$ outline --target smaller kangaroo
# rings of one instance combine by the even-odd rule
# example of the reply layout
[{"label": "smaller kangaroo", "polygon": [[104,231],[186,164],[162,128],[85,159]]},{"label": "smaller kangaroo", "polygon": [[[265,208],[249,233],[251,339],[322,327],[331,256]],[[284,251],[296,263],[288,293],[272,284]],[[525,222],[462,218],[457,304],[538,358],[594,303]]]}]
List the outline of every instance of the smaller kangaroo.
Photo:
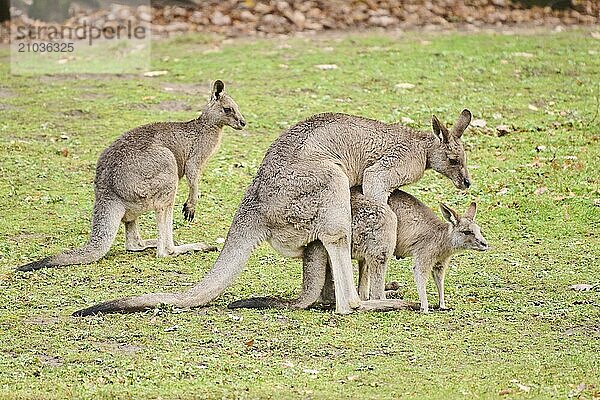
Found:
[{"label": "smaller kangaroo", "polygon": [[[389,197],[388,204],[397,217],[397,226],[394,230],[394,219],[389,217],[385,208],[360,193],[356,187],[352,189],[352,258],[359,260],[359,286],[358,290],[361,300],[375,300],[374,304],[386,304],[378,300],[385,300],[385,284],[384,280],[389,256],[393,253],[398,259],[413,255],[415,262],[413,271],[419,297],[421,311],[428,312],[429,308],[425,288],[428,275],[433,274],[438,291],[440,309],[445,309],[444,292],[444,278],[452,255],[461,250],[488,250],[488,245],[481,233],[480,227],[475,223],[476,203],[472,203],[463,218],[444,204],[439,205],[443,215],[450,225],[439,219],[431,209],[413,196],[403,191],[395,190]],[[326,256],[318,253],[319,246],[314,246],[310,243],[306,248],[304,256],[303,275],[303,290],[297,299],[289,301],[268,297],[262,297],[240,300],[230,304],[228,308],[307,308],[318,302],[331,303],[333,298],[332,280]],[[407,304],[399,303],[402,307],[390,306],[390,309],[401,308],[410,308]],[[371,308],[363,307],[365,311]]]},{"label": "smaller kangaroo", "polygon": [[[213,251],[217,248],[201,243],[187,244],[176,246],[173,239],[173,208],[179,180],[185,175],[190,190],[182,211],[186,220],[193,221],[198,195],[198,178],[201,170],[220,145],[223,126],[227,125],[237,130],[242,130],[246,123],[235,101],[224,92],[224,83],[218,79],[213,86],[211,97],[198,118],[187,122],[166,122],[143,125],[125,133],[102,152],[97,163],[94,184],[95,198],[90,239],[85,246],[21,266],[17,271],[30,271],[42,268],[90,263],[98,260],[106,254],[114,241],[121,221],[125,223],[126,251],[141,251],[147,248],[156,247],[158,257],[181,254],[192,250]],[[143,212],[154,210],[156,214],[158,239],[142,240],[138,229],[137,219]]]},{"label": "smaller kangaroo", "polygon": [[[456,212],[444,204],[440,203],[440,209],[444,218],[449,224],[440,219],[430,208],[408,193],[397,190],[390,196],[389,205],[398,217],[397,239],[394,254],[397,258],[413,257],[414,261],[413,274],[419,298],[421,311],[425,313],[429,311],[426,289],[426,285],[429,274],[433,275],[438,291],[440,309],[445,309],[444,292],[444,280],[449,264],[451,256],[459,251],[468,250],[487,251],[489,246],[482,234],[479,226],[475,221],[477,206],[474,201],[462,217]],[[369,265],[367,270],[364,268],[359,271],[361,284],[364,280],[375,282],[383,280],[380,274],[385,272],[384,268],[372,269]]]}]

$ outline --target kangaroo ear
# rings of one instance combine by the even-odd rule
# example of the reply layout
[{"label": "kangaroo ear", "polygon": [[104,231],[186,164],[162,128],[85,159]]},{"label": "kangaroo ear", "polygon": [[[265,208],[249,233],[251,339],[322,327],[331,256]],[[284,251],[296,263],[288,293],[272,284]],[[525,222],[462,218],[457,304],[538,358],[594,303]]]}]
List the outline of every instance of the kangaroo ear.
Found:
[{"label": "kangaroo ear", "polygon": [[454,226],[458,225],[459,219],[459,217],[457,213],[449,207],[442,203],[440,203],[440,209],[444,218]]},{"label": "kangaroo ear", "polygon": [[472,116],[471,112],[467,109],[464,109],[461,113],[456,124],[452,127],[452,135],[456,138],[460,138],[465,130],[469,126]]},{"label": "kangaroo ear", "polygon": [[221,94],[224,89],[224,83],[220,80],[216,80],[213,85],[213,89],[211,98],[215,100],[217,100],[219,99]]},{"label": "kangaroo ear", "polygon": [[448,131],[446,127],[441,123],[435,115],[433,115],[432,118],[432,125],[434,134],[435,134],[442,143],[448,143],[450,138],[449,136],[450,136]]},{"label": "kangaroo ear", "polygon": [[472,221],[474,221],[476,215],[477,209],[477,204],[474,202],[473,201],[470,205],[470,206],[464,215],[464,218],[466,218]]}]

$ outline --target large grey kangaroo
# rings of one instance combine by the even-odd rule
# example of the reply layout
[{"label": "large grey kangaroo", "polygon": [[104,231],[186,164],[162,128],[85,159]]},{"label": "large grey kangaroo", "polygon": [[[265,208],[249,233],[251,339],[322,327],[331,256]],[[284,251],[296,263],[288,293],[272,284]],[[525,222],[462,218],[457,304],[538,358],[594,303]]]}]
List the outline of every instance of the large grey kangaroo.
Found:
[{"label": "large grey kangaroo", "polygon": [[365,195],[386,206],[388,195],[396,188],[416,181],[421,178],[427,168],[431,168],[448,177],[459,189],[466,189],[470,184],[463,145],[460,138],[470,121],[471,113],[465,109],[450,132],[433,116],[433,133],[419,131],[397,124],[389,124],[361,117],[342,114],[317,114],[295,125],[285,132],[270,146],[254,179],[248,188],[235,215],[223,248],[214,266],[199,283],[183,293],[156,293],[110,301],[78,311],[74,315],[80,316],[103,312],[128,312],[144,310],[163,303],[181,307],[196,307],[204,305],[222,293],[242,270],[254,248],[266,239],[282,255],[301,258],[308,243],[319,240],[328,255],[335,287],[336,313],[348,313],[361,306],[353,279],[350,244],[351,228],[350,187],[362,184]]},{"label": "large grey kangaroo", "polygon": [[[107,253],[115,238],[121,221],[125,222],[126,250],[139,251],[155,246],[159,257],[181,254],[192,250],[215,251],[215,247],[200,243],[187,244],[175,246],[173,238],[173,208],[179,180],[185,175],[189,188],[189,194],[183,208],[184,217],[189,221],[193,219],[198,196],[198,177],[205,164],[218,148],[222,137],[222,128],[226,125],[238,130],[244,129],[245,121],[235,101],[224,92],[224,83],[218,79],[213,86],[211,97],[198,118],[187,122],[166,122],[144,125],[127,132],[106,148],[98,159],[94,184],[95,198],[90,239],[85,246],[21,266],[18,271],[29,271],[41,268],[90,263],[98,260]],[[142,240],[136,222],[141,214],[150,210],[155,210],[158,233],[158,239]]]},{"label": "large grey kangaroo", "polygon": [[[472,203],[462,218],[454,210],[443,204],[439,205],[444,217],[450,224],[440,220],[430,208],[408,193],[396,189],[390,196],[388,202],[391,210],[397,217],[397,223],[387,214],[387,210],[363,195],[356,189],[352,190],[352,256],[359,261],[359,294],[362,300],[385,300],[385,284],[384,280],[389,256],[394,255],[398,258],[412,256],[414,260],[413,272],[419,298],[421,311],[428,312],[429,308],[425,289],[428,275],[433,275],[438,291],[440,309],[445,309],[444,290],[444,278],[452,255],[459,251],[466,250],[486,251],[489,246],[481,233],[481,229],[475,221],[476,203]],[[270,297],[260,297],[236,301],[230,304],[228,308],[307,308],[317,303],[330,303],[333,298],[331,275],[326,268],[328,263],[327,254],[323,254],[310,245],[305,250],[303,270],[303,288],[298,298],[288,301]]]}]

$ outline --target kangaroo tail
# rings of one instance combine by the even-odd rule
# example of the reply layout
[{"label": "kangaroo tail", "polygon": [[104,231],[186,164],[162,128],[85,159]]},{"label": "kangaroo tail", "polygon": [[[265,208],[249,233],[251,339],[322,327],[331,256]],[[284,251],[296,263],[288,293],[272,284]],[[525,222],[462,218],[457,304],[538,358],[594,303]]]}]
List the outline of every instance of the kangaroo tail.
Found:
[{"label": "kangaroo tail", "polygon": [[199,307],[205,305],[221,294],[242,271],[255,247],[266,238],[267,228],[259,221],[254,212],[247,212],[240,208],[234,219],[223,248],[213,267],[200,282],[185,292],[177,293],[157,293],[119,299],[106,302],[74,312],[73,316],[84,316],[101,313],[124,313],[135,312],[153,308],[161,304],[167,304],[183,308]]},{"label": "kangaroo tail", "polygon": [[82,247],[74,249],[30,263],[20,266],[15,270],[24,272],[37,270],[42,268],[92,263],[103,257],[108,251],[117,234],[120,222],[123,216],[125,211],[122,205],[116,202],[110,203],[102,203],[96,202],[94,206],[90,239],[87,244]]}]

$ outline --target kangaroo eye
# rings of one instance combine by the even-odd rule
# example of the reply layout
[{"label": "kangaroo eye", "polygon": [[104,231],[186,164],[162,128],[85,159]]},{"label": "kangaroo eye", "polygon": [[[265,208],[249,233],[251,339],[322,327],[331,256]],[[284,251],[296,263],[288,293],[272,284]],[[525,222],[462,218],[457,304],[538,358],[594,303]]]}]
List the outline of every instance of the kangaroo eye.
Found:
[{"label": "kangaroo eye", "polygon": [[231,109],[233,108],[225,107],[224,106],[223,111],[228,114],[231,113],[232,113],[233,110]]},{"label": "kangaroo eye", "polygon": [[449,161],[450,165],[459,165],[459,163],[460,163],[458,159],[450,158]]}]

